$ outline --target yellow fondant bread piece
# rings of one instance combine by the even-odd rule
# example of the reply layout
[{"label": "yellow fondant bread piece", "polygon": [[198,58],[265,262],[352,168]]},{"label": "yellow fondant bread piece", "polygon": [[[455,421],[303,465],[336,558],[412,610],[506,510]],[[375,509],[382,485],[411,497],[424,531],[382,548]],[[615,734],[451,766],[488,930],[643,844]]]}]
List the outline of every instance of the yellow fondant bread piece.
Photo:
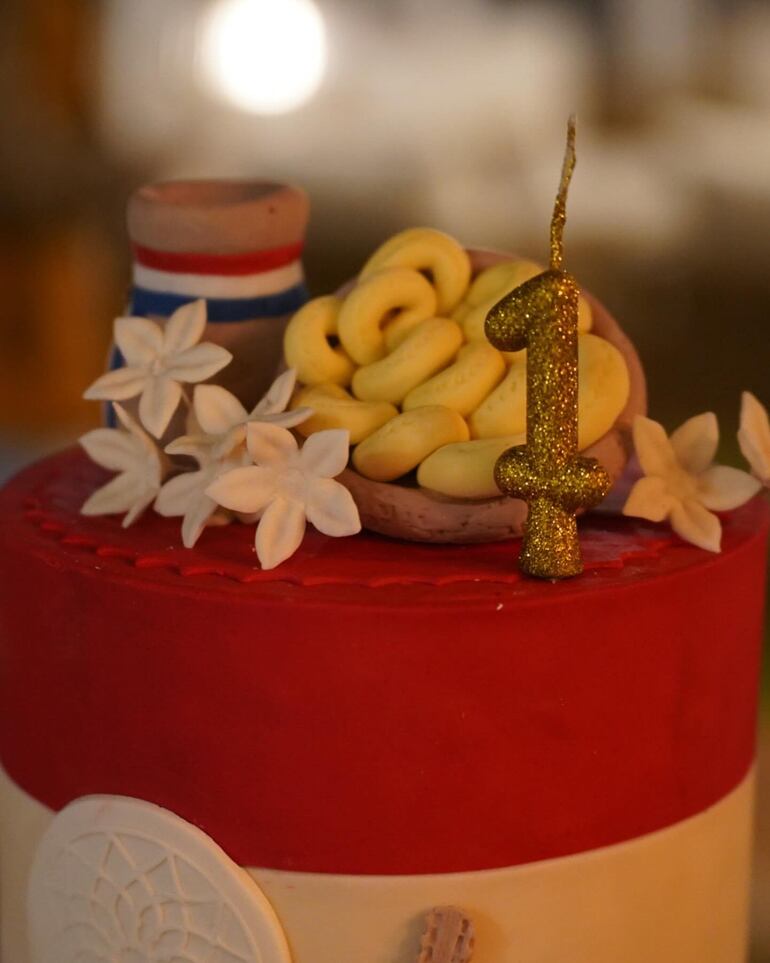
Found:
[{"label": "yellow fondant bread piece", "polygon": [[540,265],[533,261],[525,259],[514,259],[496,264],[480,272],[473,281],[467,293],[464,303],[469,307],[476,307],[492,299],[498,300],[504,294],[545,270]]},{"label": "yellow fondant bread piece", "polygon": [[318,431],[329,429],[345,429],[350,433],[350,444],[358,444],[387,422],[398,415],[398,409],[392,404],[385,402],[366,402],[355,399],[343,388],[334,384],[325,384],[309,388],[298,393],[292,404],[292,408],[304,406],[311,408],[314,414],[304,422],[296,427],[299,433],[306,437]]},{"label": "yellow fondant bread piece", "polygon": [[462,326],[465,319],[472,308],[467,301],[462,301],[451,313],[451,319],[455,321]]},{"label": "yellow fondant bread piece", "polygon": [[473,499],[499,498],[500,492],[494,480],[494,467],[497,460],[504,451],[516,445],[523,445],[527,439],[523,434],[486,439],[479,439],[447,444],[433,452],[421,463],[417,473],[417,480],[420,486],[451,498]]},{"label": "yellow fondant bread piece", "polygon": [[471,278],[471,264],[469,255],[455,239],[444,233],[430,228],[412,228],[401,232],[392,237],[376,250],[366,263],[360,274],[360,279],[364,280],[386,267],[403,267],[426,273],[432,278],[438,298],[437,312],[442,315],[448,315],[456,308],[465,294]]},{"label": "yellow fondant bread piece", "polygon": [[464,419],[455,412],[442,406],[427,406],[402,413],[382,426],[353,450],[353,465],[360,474],[369,479],[384,482],[393,481],[417,467],[429,455],[442,445],[468,440],[468,428]]},{"label": "yellow fondant bread piece", "polygon": [[522,360],[513,363],[502,381],[488,396],[468,418],[471,438],[496,438],[504,435],[525,433],[526,427],[526,362]]},{"label": "yellow fondant bread piece", "polygon": [[604,436],[613,426],[616,420],[627,404],[630,391],[630,377],[625,358],[617,347],[603,338],[590,334],[579,336],[578,441],[578,448],[582,451]]},{"label": "yellow fondant bread piece", "polygon": [[591,331],[593,327],[593,314],[591,306],[587,299],[582,294],[578,294],[578,333],[587,333]]},{"label": "yellow fondant bread piece", "polygon": [[430,318],[419,323],[392,353],[379,360],[360,368],[353,374],[352,391],[357,398],[367,401],[388,401],[399,405],[411,390],[443,368],[455,357],[463,342],[461,328],[454,322],[445,318]]},{"label": "yellow fondant bread piece", "polygon": [[317,298],[310,301],[294,314],[287,326],[284,337],[284,353],[287,365],[296,370],[298,381],[306,385],[313,385],[322,383],[349,384],[355,367],[350,357],[340,347],[332,347],[328,339],[338,334],[337,323],[342,301],[339,297],[329,295]]},{"label": "yellow fondant bread piece", "polygon": [[[583,450],[604,435],[612,426],[628,400],[630,381],[625,359],[619,350],[609,342],[592,334],[579,335],[578,349],[579,363],[578,367],[579,383],[578,403],[579,449]],[[522,361],[513,363],[507,375],[500,384],[469,417],[469,426],[473,438],[495,438],[505,435],[520,434],[526,431],[526,362]]]},{"label": "yellow fondant bread piece", "polygon": [[404,399],[402,407],[407,410],[428,405],[444,405],[466,416],[476,409],[491,392],[504,376],[506,368],[502,354],[488,343],[478,342],[461,347],[456,361],[449,367],[411,390]]},{"label": "yellow fondant bread piece", "polygon": [[414,320],[410,317],[397,317],[385,325],[383,332],[385,343],[386,353],[391,353],[405,341],[420,322]]},{"label": "yellow fondant bread piece", "polygon": [[437,302],[434,287],[417,271],[402,267],[394,267],[378,271],[365,279],[350,291],[342,304],[337,321],[339,338],[344,349],[358,365],[368,365],[384,357],[387,350],[383,328],[388,324],[400,333],[437,314]]}]

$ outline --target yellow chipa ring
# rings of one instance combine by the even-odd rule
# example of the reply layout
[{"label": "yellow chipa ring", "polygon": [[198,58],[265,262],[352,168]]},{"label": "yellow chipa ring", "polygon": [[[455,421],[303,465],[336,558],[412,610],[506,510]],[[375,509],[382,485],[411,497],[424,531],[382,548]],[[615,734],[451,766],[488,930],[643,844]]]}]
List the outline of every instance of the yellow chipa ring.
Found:
[{"label": "yellow chipa ring", "polygon": [[296,370],[298,381],[305,385],[328,383],[343,385],[349,384],[356,365],[341,348],[332,346],[327,339],[337,335],[338,317],[342,303],[341,299],[334,296],[323,296],[307,302],[290,320],[284,335],[284,351],[287,365]]},{"label": "yellow chipa ring", "polygon": [[429,405],[441,404],[465,416],[470,415],[484,400],[505,375],[505,363],[501,353],[488,343],[479,342],[466,345],[460,349],[457,359],[451,366],[413,388],[403,400],[403,410]]},{"label": "yellow chipa ring", "polygon": [[358,365],[368,365],[382,358],[388,349],[385,338],[385,326],[402,334],[436,313],[436,294],[434,288],[419,272],[404,268],[392,268],[378,272],[353,289],[342,304],[338,319],[339,338],[345,350]]},{"label": "yellow chipa ring", "polygon": [[394,351],[380,360],[360,368],[355,373],[352,380],[352,391],[360,400],[401,403],[408,393],[447,365],[457,353],[463,342],[461,329],[454,321],[442,318],[430,318],[420,323]]},{"label": "yellow chipa ring", "polygon": [[437,230],[426,228],[413,228],[401,232],[388,240],[371,256],[360,273],[360,279],[364,280],[383,268],[397,266],[411,268],[431,276],[438,295],[437,312],[443,316],[452,313],[463,297],[471,280],[471,264],[469,256],[465,250],[454,238]]}]

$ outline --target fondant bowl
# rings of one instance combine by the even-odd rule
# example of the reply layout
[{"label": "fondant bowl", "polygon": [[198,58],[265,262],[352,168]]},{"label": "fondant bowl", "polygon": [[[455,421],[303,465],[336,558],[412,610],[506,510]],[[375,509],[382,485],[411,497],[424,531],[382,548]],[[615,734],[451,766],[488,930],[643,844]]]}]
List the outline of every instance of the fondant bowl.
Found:
[{"label": "fondant bowl", "polygon": [[[528,506],[521,500],[505,496],[481,500],[452,499],[422,488],[396,483],[370,481],[349,466],[339,478],[354,497],[364,527],[380,534],[412,541],[466,543],[504,540],[521,536]],[[593,332],[613,344],[622,354],[628,367],[630,382],[629,400],[611,430],[582,453],[595,458],[606,468],[614,484],[623,473],[631,451],[631,426],[635,416],[646,413],[646,381],[640,360],[632,343],[603,305],[587,292],[583,292],[593,310]],[[483,250],[470,250],[474,275],[495,264],[511,259],[511,255]],[[339,292],[344,293],[350,288],[349,284]]]}]

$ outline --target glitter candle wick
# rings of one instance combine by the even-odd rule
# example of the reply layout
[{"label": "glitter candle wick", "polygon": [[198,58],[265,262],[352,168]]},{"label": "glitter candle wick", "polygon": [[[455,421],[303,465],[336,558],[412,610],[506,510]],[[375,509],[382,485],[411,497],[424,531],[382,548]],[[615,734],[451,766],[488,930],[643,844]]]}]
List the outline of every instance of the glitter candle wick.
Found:
[{"label": "glitter candle wick", "polygon": [[576,160],[575,142],[576,138],[576,120],[574,114],[568,119],[567,140],[563,162],[560,182],[554,205],[550,230],[550,270],[562,270],[563,260],[563,236],[566,219],[566,203],[569,186],[575,166]]}]

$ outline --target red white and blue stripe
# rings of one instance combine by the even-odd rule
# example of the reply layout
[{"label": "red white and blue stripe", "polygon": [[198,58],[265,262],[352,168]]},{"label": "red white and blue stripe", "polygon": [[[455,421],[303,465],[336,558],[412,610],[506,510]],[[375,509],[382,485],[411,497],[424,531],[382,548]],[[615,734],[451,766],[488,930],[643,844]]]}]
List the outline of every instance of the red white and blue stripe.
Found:
[{"label": "red white and blue stripe", "polygon": [[209,254],[159,251],[138,245],[134,246],[133,286],[130,306],[132,314],[142,316],[153,315],[168,316],[179,307],[192,300],[203,298],[207,301],[207,315],[210,322],[236,322],[288,314],[298,309],[307,299],[301,260],[302,242],[257,252],[232,254]]}]

